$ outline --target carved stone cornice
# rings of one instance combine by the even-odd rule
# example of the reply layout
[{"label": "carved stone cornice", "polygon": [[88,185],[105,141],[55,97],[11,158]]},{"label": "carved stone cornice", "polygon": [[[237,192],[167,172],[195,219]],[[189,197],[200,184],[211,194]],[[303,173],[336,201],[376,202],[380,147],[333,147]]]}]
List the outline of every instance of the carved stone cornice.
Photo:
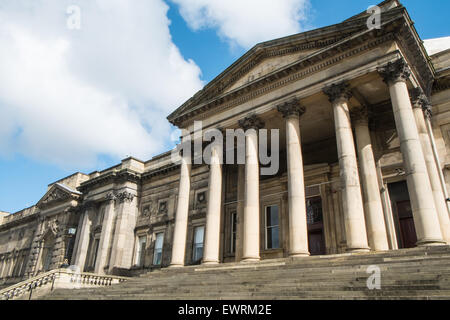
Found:
[{"label": "carved stone cornice", "polygon": [[347,101],[352,97],[352,93],[349,89],[349,84],[345,82],[343,82],[336,84],[331,84],[333,85],[324,88],[323,91],[328,97],[330,102],[333,103],[338,100],[341,99],[347,100]]},{"label": "carved stone cornice", "polygon": [[255,115],[252,115],[243,119],[238,122],[240,127],[244,129],[244,130],[253,129],[257,130],[262,128],[266,125],[265,124],[260,118]]},{"label": "carved stone cornice", "polygon": [[300,104],[300,100],[296,98],[293,99],[282,104],[277,106],[277,109],[283,116],[285,118],[292,116],[301,116],[306,112],[306,108],[304,107]]},{"label": "carved stone cornice", "polygon": [[115,170],[111,171],[82,183],[78,190],[84,193],[95,188],[103,186],[110,183],[120,183],[129,182],[140,183],[140,174],[136,172],[132,171],[128,169],[124,169],[119,171]]},{"label": "carved stone cornice", "polygon": [[363,106],[355,108],[353,108],[350,112],[351,119],[353,123],[358,124],[369,124],[369,112],[367,107]]},{"label": "carved stone cornice", "polygon": [[406,62],[403,58],[401,58],[394,62],[390,62],[384,67],[378,69],[378,71],[383,78],[383,79],[387,84],[394,83],[400,81],[404,82],[408,80],[411,74],[411,70]]}]

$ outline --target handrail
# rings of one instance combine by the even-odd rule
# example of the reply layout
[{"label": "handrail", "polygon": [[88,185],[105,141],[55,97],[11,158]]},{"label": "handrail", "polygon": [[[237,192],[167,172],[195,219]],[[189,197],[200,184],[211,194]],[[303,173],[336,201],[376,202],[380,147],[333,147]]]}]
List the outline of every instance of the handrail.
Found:
[{"label": "handrail", "polygon": [[51,290],[53,290],[55,285],[55,281],[63,276],[68,276],[68,282],[73,284],[75,286],[112,286],[114,279],[119,283],[127,280],[130,278],[108,275],[102,275],[91,273],[84,273],[74,272],[69,269],[56,269],[28,279],[4,289],[0,290],[0,300],[7,300],[20,297],[29,292],[29,298],[30,300],[34,289],[40,288],[44,285],[51,283],[52,285]]}]

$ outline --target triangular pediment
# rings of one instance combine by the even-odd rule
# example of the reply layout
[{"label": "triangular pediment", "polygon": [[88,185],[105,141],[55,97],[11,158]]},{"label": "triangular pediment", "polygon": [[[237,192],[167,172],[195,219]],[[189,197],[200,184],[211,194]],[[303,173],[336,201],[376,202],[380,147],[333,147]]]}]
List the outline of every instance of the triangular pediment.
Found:
[{"label": "triangular pediment", "polygon": [[57,183],[50,187],[50,188],[37,204],[38,208],[45,208],[62,203],[66,201],[78,198],[81,194],[81,193],[66,186],[62,184]]},{"label": "triangular pediment", "polygon": [[[334,47],[367,31],[367,15],[365,11],[338,24],[297,34],[274,40],[261,43],[256,45],[218,76],[171,114],[167,118],[172,124],[177,125],[191,113],[196,113],[200,107],[215,100],[221,99],[228,95],[234,95],[237,91],[250,89],[253,84],[277,73],[289,72],[289,68],[305,59],[321,54],[330,48]],[[399,6],[398,0],[386,0],[379,4],[383,12],[392,11],[383,17],[388,20],[391,16],[403,13],[392,9]]]}]

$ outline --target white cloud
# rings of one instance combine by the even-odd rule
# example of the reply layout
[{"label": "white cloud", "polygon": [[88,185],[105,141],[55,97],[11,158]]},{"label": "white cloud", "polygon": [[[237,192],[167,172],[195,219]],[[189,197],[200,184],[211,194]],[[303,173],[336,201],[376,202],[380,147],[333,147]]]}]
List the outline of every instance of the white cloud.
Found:
[{"label": "white cloud", "polygon": [[306,21],[306,12],[309,6],[309,0],[170,0],[179,5],[181,14],[192,30],[198,30],[206,28],[217,28],[218,34],[226,40],[245,48],[249,48],[259,42],[278,38],[303,31],[301,23]]},{"label": "white cloud", "polygon": [[[154,153],[165,151],[171,129],[165,117],[201,87],[200,70],[194,62],[185,60],[171,39],[167,14],[168,6],[161,0],[1,0],[0,8],[0,155],[6,156],[17,153],[39,160],[59,164],[67,168],[91,167],[97,163],[99,154],[120,158],[131,155],[146,159]],[[68,30],[66,8],[73,3],[81,7],[81,30]]]}]

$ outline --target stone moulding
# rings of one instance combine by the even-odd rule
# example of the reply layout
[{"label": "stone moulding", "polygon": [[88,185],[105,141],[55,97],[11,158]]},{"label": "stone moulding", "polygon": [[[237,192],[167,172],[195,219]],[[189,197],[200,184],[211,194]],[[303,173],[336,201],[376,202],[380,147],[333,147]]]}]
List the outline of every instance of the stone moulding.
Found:
[{"label": "stone moulding", "polygon": [[[406,21],[405,23],[404,7],[396,9],[386,17],[381,30],[366,30],[335,44],[330,47],[315,53],[303,59],[296,63],[260,79],[244,87],[203,103],[197,94],[176,111],[168,117],[169,121],[173,124],[182,128],[186,121],[195,116],[199,116],[200,119],[210,116],[209,111],[219,106],[224,110],[242,104],[259,96],[286,85],[291,82],[297,81],[321,70],[330,67],[343,59],[356,55],[391,40],[395,41],[401,40],[405,43],[410,43],[414,40],[414,44],[405,50],[407,58],[422,65],[416,70],[422,70],[417,75],[423,83],[426,83],[428,78],[433,77],[433,73],[430,68],[429,64],[424,57],[418,57],[418,55],[423,55],[418,42],[413,34],[414,32]],[[195,104],[194,99],[200,104],[188,111],[188,107]],[[369,39],[374,36],[378,37],[370,42]],[[365,41],[369,42],[362,45]],[[216,92],[216,96],[220,93]]]},{"label": "stone moulding", "polygon": [[127,181],[137,183],[140,181],[140,174],[133,171],[127,169],[123,169],[125,170],[115,171],[109,172],[105,174],[82,183],[80,187],[78,187],[78,191],[85,193],[89,190],[93,189],[97,187],[103,186],[109,183],[122,183]]},{"label": "stone moulding", "polygon": [[[343,53],[335,48],[330,48],[330,50],[335,49],[338,55],[328,59],[322,60],[316,56],[310,57],[303,60],[296,65],[280,71],[276,74],[273,74],[255,83],[250,84],[246,87],[210,102],[200,106],[188,113],[180,116],[175,120],[171,121],[172,124],[182,127],[184,122],[193,116],[200,115],[202,119],[210,116],[210,112],[221,105],[221,111],[243,104],[248,101],[252,100],[291,83],[305,78],[332,66],[335,65],[344,59],[361,53],[368,50],[376,47],[383,43],[394,39],[394,35],[391,33],[379,38],[378,38],[363,45]],[[318,65],[314,63],[321,61]]]}]

